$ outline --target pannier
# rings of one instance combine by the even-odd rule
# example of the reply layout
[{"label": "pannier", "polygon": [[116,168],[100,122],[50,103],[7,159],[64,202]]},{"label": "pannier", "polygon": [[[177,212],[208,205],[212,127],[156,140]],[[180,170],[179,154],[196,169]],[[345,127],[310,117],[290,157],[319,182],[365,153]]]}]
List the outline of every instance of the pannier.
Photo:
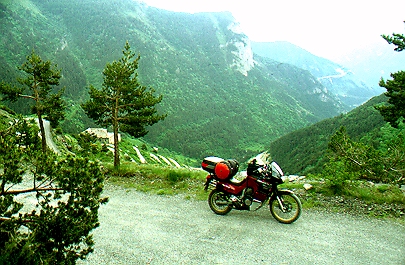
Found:
[{"label": "pannier", "polygon": [[221,180],[224,180],[232,178],[238,171],[239,167],[239,163],[235,159],[231,159],[225,160],[221,158],[215,157],[205,157],[202,163],[202,168],[206,171],[212,174],[216,177]]},{"label": "pannier", "polygon": [[211,156],[213,157],[208,157],[204,158],[204,159],[202,163],[202,168],[206,171],[210,173],[215,173],[215,166],[219,163],[224,161],[224,159],[217,157],[215,157]]},{"label": "pannier", "polygon": [[229,178],[230,178],[236,175],[239,169],[239,164],[237,160],[235,159],[228,159],[227,162],[229,163],[230,169],[231,169]]}]

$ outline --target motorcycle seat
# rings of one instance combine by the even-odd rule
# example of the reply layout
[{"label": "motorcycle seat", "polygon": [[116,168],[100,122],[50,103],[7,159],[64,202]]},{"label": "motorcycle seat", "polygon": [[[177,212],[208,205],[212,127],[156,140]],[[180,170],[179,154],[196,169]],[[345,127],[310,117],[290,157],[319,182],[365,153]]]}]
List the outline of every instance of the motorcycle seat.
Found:
[{"label": "motorcycle seat", "polygon": [[244,180],[245,179],[240,180],[235,178],[231,178],[230,180],[229,178],[229,182],[230,182],[235,185],[241,185]]}]

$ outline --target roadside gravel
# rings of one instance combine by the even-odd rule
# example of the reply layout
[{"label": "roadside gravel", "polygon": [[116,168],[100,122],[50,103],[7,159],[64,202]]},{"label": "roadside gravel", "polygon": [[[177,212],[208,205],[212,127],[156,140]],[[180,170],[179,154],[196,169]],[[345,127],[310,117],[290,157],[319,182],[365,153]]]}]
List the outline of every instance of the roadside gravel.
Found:
[{"label": "roadside gravel", "polygon": [[305,211],[295,223],[288,225],[279,223],[271,216],[267,206],[253,212],[232,210],[227,216],[217,216],[210,210],[206,201],[185,200],[180,196],[164,196],[145,194],[132,189],[126,189],[107,186],[104,194],[110,198],[109,203],[101,207],[99,216],[101,225],[94,231],[95,251],[84,261],[80,261],[79,264],[272,264],[277,265],[304,264],[390,264],[401,265],[405,264],[405,225],[396,222],[364,217],[355,217],[351,215],[313,211]]}]

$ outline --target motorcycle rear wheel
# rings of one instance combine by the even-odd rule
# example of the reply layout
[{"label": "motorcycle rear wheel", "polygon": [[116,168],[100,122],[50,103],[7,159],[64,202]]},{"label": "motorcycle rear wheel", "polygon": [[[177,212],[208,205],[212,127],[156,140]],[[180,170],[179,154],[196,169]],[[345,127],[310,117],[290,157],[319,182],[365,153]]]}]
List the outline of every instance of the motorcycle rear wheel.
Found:
[{"label": "motorcycle rear wheel", "polygon": [[[284,191],[279,191],[277,196],[271,198],[269,205],[270,211],[272,215],[278,222],[288,224],[292,223],[298,219],[300,215],[302,210],[302,206],[299,198],[295,194],[288,192]],[[281,206],[280,203],[277,198],[278,196],[282,204]],[[284,211],[282,207],[284,205]]]},{"label": "motorcycle rear wheel", "polygon": [[219,215],[225,215],[231,211],[232,210],[232,206],[230,203],[229,199],[229,195],[223,192],[216,189],[213,189],[209,195],[208,199],[208,203],[210,207],[213,212]]}]

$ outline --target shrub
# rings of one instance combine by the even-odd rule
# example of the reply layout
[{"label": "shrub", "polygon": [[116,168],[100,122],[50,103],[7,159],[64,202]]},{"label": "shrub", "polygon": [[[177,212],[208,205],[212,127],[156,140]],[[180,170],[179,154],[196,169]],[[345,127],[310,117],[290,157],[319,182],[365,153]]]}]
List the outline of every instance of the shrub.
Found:
[{"label": "shrub", "polygon": [[[107,199],[99,198],[103,189],[104,177],[97,163],[90,162],[88,158],[78,157],[58,157],[48,151],[43,153],[38,140],[37,132],[24,119],[19,118],[8,128],[0,131],[0,182],[2,186],[0,193],[0,264],[74,264],[78,258],[83,259],[93,250],[94,243],[90,232],[99,225],[98,220],[98,209],[101,203],[105,203]],[[30,196],[36,202],[32,204],[23,200],[18,195]],[[24,188],[14,188],[22,183]]]}]

